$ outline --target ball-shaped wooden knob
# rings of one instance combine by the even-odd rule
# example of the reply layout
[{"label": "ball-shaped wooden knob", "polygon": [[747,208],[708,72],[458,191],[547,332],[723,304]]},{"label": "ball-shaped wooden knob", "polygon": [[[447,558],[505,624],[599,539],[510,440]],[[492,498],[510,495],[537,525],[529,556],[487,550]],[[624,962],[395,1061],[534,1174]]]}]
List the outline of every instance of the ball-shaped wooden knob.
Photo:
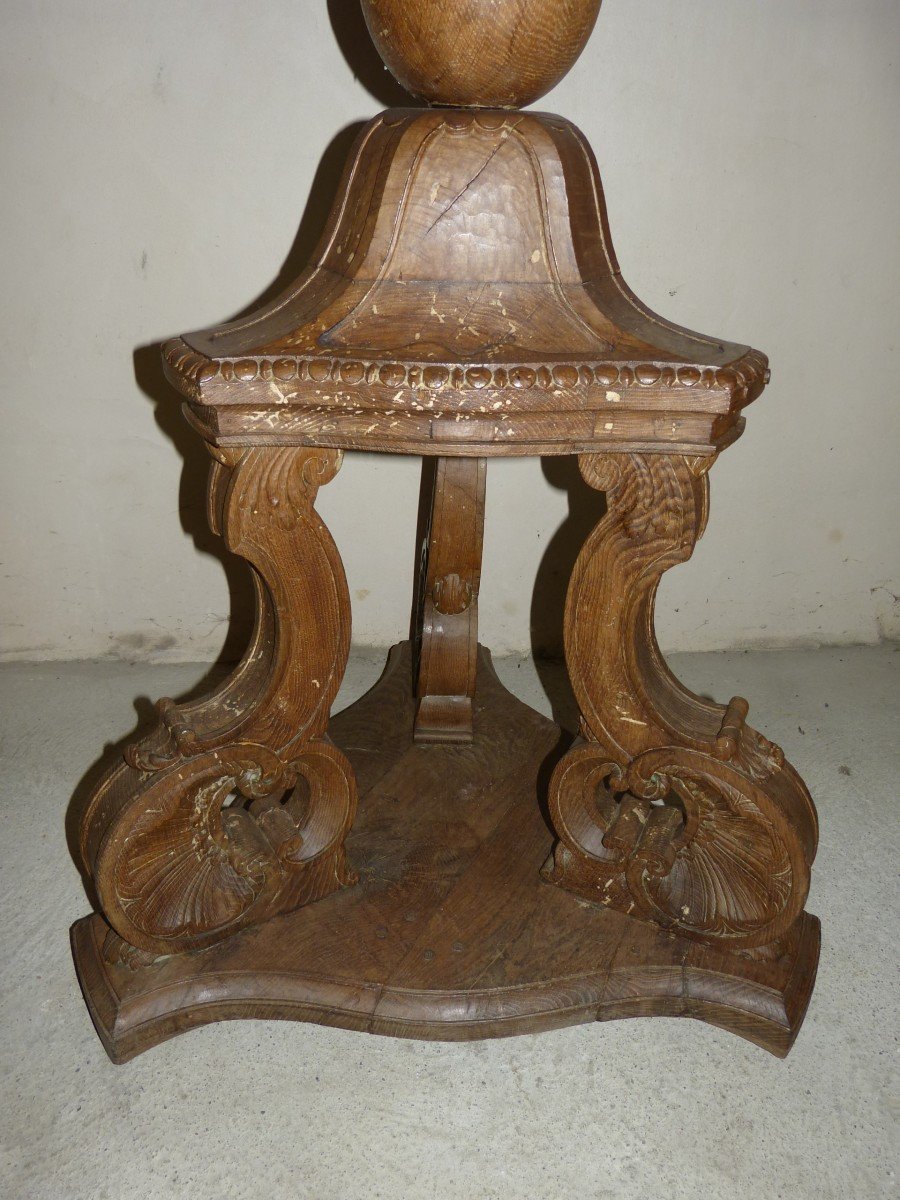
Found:
[{"label": "ball-shaped wooden knob", "polygon": [[390,70],[410,93],[433,104],[450,106],[516,108],[532,102],[549,90],[567,73],[582,51],[595,24],[601,0],[361,0],[372,39]]}]

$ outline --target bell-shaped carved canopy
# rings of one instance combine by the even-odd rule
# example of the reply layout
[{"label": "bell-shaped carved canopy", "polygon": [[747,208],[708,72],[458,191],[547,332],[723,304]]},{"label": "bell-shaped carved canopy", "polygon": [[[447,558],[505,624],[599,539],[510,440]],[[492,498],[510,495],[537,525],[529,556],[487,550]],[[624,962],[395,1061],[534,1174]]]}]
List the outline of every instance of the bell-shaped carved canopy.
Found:
[{"label": "bell-shaped carved canopy", "polygon": [[246,319],[170,342],[165,350],[170,378],[190,398],[194,415],[212,441],[270,433],[275,440],[293,436],[319,444],[410,450],[428,453],[564,453],[582,445],[712,452],[741,432],[740,409],[759,394],[766,380],[766,360],[756,352],[681,329],[649,312],[623,283],[612,248],[597,167],[582,134],[563,119],[527,113],[390,110],[369,124],[357,144],[326,233],[312,265],[288,292]]}]

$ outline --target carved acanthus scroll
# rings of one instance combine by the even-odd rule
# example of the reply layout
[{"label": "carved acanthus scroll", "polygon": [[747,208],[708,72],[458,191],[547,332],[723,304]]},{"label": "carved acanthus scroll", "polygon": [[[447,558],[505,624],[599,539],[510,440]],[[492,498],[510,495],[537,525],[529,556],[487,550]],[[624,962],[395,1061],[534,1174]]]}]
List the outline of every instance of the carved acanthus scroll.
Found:
[{"label": "carved acanthus scroll", "polygon": [[550,788],[551,814],[559,840],[546,874],[554,881],[599,902],[671,928],[686,936],[742,949],[770,946],[787,932],[804,908],[817,838],[816,814],[806,788],[778,749],[744,723],[749,705],[738,696],[726,707],[699,698],[683,687],[666,667],[657,644],[653,624],[654,600],[662,573],[688,558],[705,527],[708,510],[708,459],[635,455],[586,455],[579,461],[586,482],[608,494],[609,510],[584,547],[573,574],[566,609],[566,656],[582,716],[582,741],[558,764]]},{"label": "carved acanthus scroll", "polygon": [[214,452],[209,507],[212,526],[253,568],[257,602],[256,626],[245,657],[219,691],[200,702],[179,706],[168,700],[159,701],[160,724],[142,743],[126,748],[123,763],[98,786],[82,824],[82,853],[95,882],[105,917],[126,944],[159,954],[204,947],[250,924],[322,897],[355,879],[345,862],[344,843],[356,810],[356,785],[347,759],[324,737],[331,705],[340,684],[349,651],[349,595],[338,551],[313,506],[319,486],[335,476],[342,457],[335,450],[257,448]]}]

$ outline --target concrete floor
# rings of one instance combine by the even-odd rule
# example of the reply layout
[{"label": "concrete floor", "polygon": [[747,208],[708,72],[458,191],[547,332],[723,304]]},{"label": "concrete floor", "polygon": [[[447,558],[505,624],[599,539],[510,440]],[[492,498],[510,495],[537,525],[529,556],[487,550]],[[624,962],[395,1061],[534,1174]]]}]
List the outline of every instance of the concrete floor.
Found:
[{"label": "concrete floor", "polygon": [[[286,1023],[243,1022],[205,1028],[165,1044],[122,1068],[110,1065],[90,1025],[69,959],[68,926],[88,908],[65,842],[64,813],[71,793],[104,744],[133,727],[135,696],[178,695],[200,679],[202,666],[154,667],[116,663],[12,665],[0,669],[4,835],[0,841],[2,1077],[0,1195],[6,1200],[182,1200],[410,1198],[444,1200],[718,1198],[853,1200],[895,1196],[897,1011],[895,997],[897,659],[889,647],[672,656],[673,666],[697,690],[726,698],[738,691],[752,700],[751,718],[781,744],[806,779],[818,804],[823,832],[808,907],[823,920],[823,948],[818,982],[806,1023],[790,1056],[784,1063],[724,1032],[689,1021],[655,1019],[586,1026],[533,1037],[463,1045],[416,1043]],[[500,675],[519,696],[547,712],[546,697],[530,662],[500,660]],[[378,677],[383,654],[355,652],[339,704],[350,701]]]}]

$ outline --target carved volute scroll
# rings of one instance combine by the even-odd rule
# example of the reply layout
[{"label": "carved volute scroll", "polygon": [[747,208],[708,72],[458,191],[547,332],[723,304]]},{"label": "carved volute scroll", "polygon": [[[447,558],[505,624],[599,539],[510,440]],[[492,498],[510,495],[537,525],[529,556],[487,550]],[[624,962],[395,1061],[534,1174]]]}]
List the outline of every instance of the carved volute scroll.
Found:
[{"label": "carved volute scroll", "polygon": [[742,950],[774,945],[803,911],[817,839],[816,814],[806,788],[778,749],[744,723],[748,704],[737,697],[725,708],[694,696],[675,679],[664,663],[654,634],[653,613],[658,581],[667,569],[688,559],[705,526],[708,509],[708,459],[636,455],[584,455],[579,462],[586,482],[607,493],[609,510],[586,543],[573,574],[566,607],[566,657],[582,716],[582,741],[558,765],[551,783],[551,814],[559,840],[548,874],[554,881],[599,902],[677,930],[680,934]]},{"label": "carved volute scroll", "polygon": [[341,455],[333,450],[259,448],[216,453],[209,490],[212,527],[253,567],[258,605],[255,628],[246,656],[220,690],[204,700],[181,707],[166,699],[159,703],[160,725],[146,740],[125,750],[124,762],[99,787],[82,823],[82,849],[108,921],[127,944],[156,954],[195,949],[221,939],[246,925],[321,897],[353,880],[342,849],[356,809],[355,779],[345,757],[323,737],[350,650],[349,598],[342,565],[334,543],[313,507],[318,488],[335,476]]}]

